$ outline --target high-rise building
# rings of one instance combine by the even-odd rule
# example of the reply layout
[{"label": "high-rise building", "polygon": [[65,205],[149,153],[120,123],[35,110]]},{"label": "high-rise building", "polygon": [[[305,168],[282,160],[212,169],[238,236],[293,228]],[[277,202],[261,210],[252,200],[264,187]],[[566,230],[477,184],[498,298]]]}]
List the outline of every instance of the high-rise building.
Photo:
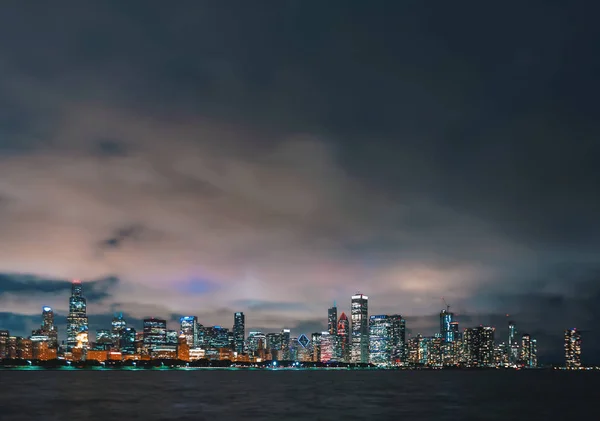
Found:
[{"label": "high-rise building", "polygon": [[114,314],[111,324],[111,336],[112,342],[115,348],[119,348],[120,342],[121,337],[127,325],[122,313]]},{"label": "high-rise building", "polygon": [[48,347],[51,349],[58,349],[58,331],[57,327],[54,323],[54,316],[52,308],[48,306],[44,306],[42,309],[42,331],[44,335],[48,336],[49,340]]},{"label": "high-rise building", "polygon": [[352,332],[351,343],[351,361],[355,363],[368,363],[369,355],[369,348],[368,303],[368,296],[358,293],[352,296],[351,307]]},{"label": "high-rise building", "polygon": [[198,324],[196,316],[184,316],[180,318],[180,332],[185,336],[187,344],[190,348],[195,348],[198,344]]},{"label": "high-rise building", "polygon": [[465,334],[464,338],[467,352],[467,364],[472,367],[490,367],[494,365],[494,336],[495,328],[491,327],[485,327],[481,326],[479,327],[465,329]]},{"label": "high-rise building", "polygon": [[443,340],[450,343],[454,341],[454,332],[451,327],[452,321],[453,323],[453,318],[454,314],[445,309],[440,312],[440,333]]},{"label": "high-rise building", "polygon": [[517,330],[516,325],[514,321],[509,321],[508,324],[508,351],[507,351],[510,364],[516,364],[519,359],[519,346],[517,336]]},{"label": "high-rise building", "polygon": [[185,334],[181,334],[178,338],[177,349],[177,359],[183,361],[189,361],[190,359],[190,348],[188,344],[188,339]]},{"label": "high-rise building", "polygon": [[369,350],[369,362],[378,365],[386,365],[391,362],[393,345],[392,342],[392,328],[389,316],[385,315],[372,315],[369,319],[369,337],[370,341]]},{"label": "high-rise building", "polygon": [[67,318],[67,350],[80,346],[83,348],[87,348],[87,341],[88,321],[86,308],[87,308],[86,300],[83,295],[83,290],[81,281],[75,279],[72,283],[72,291],[69,303],[69,314]]},{"label": "high-rise building", "polygon": [[127,354],[136,354],[136,330],[131,327],[126,327],[123,331],[120,338],[119,347],[122,353]]},{"label": "high-rise building", "polygon": [[531,338],[532,337],[526,333],[522,335],[521,344],[521,348],[520,360],[522,364],[526,367],[531,368],[535,368],[537,365],[537,344],[536,340]]},{"label": "high-rise building", "polygon": [[281,360],[281,335],[278,333],[267,333],[266,336],[266,348],[267,352],[271,354],[271,358],[274,360]]},{"label": "high-rise building", "polygon": [[245,351],[244,343],[245,335],[245,316],[243,312],[236,312],[234,315],[233,336],[234,346],[234,351],[242,355]]},{"label": "high-rise building", "polygon": [[281,350],[282,354],[281,356],[282,360],[287,361],[285,360],[290,360],[290,329],[283,328],[281,332]]},{"label": "high-rise building", "polygon": [[267,343],[267,335],[259,331],[253,331],[249,333],[247,340],[247,351],[252,354],[256,354],[258,352],[260,345],[264,346],[264,348],[269,349],[269,347],[274,345]]},{"label": "high-rise building", "polygon": [[207,331],[209,335],[208,340],[208,348],[217,349],[226,348],[230,348],[230,343],[229,336],[230,332],[228,328],[225,328],[221,326],[214,326]]},{"label": "high-rise building", "polygon": [[166,320],[157,318],[149,318],[143,320],[143,343],[144,347],[147,351],[151,351],[155,348],[164,347],[167,343],[167,325]]},{"label": "high-rise building", "polygon": [[7,358],[8,358],[8,347],[9,339],[10,335],[8,330],[0,330],[0,359]]},{"label": "high-rise building", "polygon": [[172,330],[168,329],[166,333],[166,337],[167,345],[170,346],[177,346],[177,345],[179,341],[179,332],[176,330]]},{"label": "high-rise building", "polygon": [[339,350],[339,357],[340,361],[345,362],[350,362],[350,326],[349,321],[347,317],[343,311],[337,323],[337,334]]},{"label": "high-rise building", "polygon": [[316,332],[311,334],[312,354],[312,361],[315,362],[320,362],[321,360],[321,338],[322,334],[318,332]]},{"label": "high-rise building", "polygon": [[406,355],[406,323],[401,315],[396,314],[389,316],[390,326],[391,353],[390,357],[392,363],[397,364],[405,361]]},{"label": "high-rise building", "polygon": [[581,333],[575,328],[565,330],[564,337],[565,359],[565,364],[567,368],[572,369],[581,367],[581,342],[582,344]]},{"label": "high-rise building", "polygon": [[106,350],[110,349],[113,343],[112,335],[110,330],[105,329],[100,329],[96,330],[96,349],[106,349]]},{"label": "high-rise building", "polygon": [[334,302],[334,305],[328,309],[328,331],[330,335],[337,335],[337,308]]},{"label": "high-rise building", "polygon": [[328,362],[334,360],[334,347],[335,343],[334,340],[335,336],[330,334],[328,331],[322,331],[320,338],[320,362]]}]

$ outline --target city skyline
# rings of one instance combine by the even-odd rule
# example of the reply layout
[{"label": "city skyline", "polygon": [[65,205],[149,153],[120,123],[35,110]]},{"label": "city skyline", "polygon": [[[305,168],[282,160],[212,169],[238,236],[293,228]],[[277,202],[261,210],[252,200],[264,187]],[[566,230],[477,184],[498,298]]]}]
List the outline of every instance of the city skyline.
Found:
[{"label": "city skyline", "polygon": [[[115,313],[109,327],[96,330],[94,337],[89,328],[83,284],[80,280],[72,280],[66,329],[66,339],[60,347],[61,353],[79,350],[97,352],[102,349],[136,354],[136,347],[143,346],[147,352],[166,346],[164,353],[169,351],[168,346],[179,346],[182,342],[186,344],[185,356],[194,350],[228,349],[235,355],[255,355],[261,349],[271,352],[272,335],[277,335],[275,360],[297,360],[298,356],[291,349],[310,349],[315,354],[308,361],[331,361],[379,364],[398,364],[453,365],[461,363],[474,367],[488,367],[496,364],[538,366],[539,358],[537,340],[528,333],[519,331],[514,320],[509,320],[506,338],[498,337],[495,326],[460,327],[446,300],[442,298],[445,307],[439,313],[439,330],[431,336],[407,333],[406,319],[401,315],[370,314],[368,310],[368,296],[358,292],[351,296],[351,321],[342,311],[339,317],[336,301],[327,310],[326,329],[321,332],[305,333],[293,332],[284,326],[279,333],[246,330],[246,318],[244,312],[234,312],[232,328],[200,323],[196,315],[180,316],[178,327],[169,329],[169,321],[154,316],[144,318],[142,328],[138,328],[139,338],[136,334],[136,327],[126,321],[122,313]],[[56,351],[60,338],[60,329],[55,321],[53,308],[43,305],[41,328],[24,337],[33,340],[34,345],[40,341]],[[581,352],[581,331],[574,328],[564,330],[564,356],[566,368],[582,367]],[[1,351],[6,352],[8,331],[0,329],[5,337],[1,338]],[[318,345],[318,353],[311,348]]]},{"label": "city skyline", "polygon": [[577,5],[563,1],[519,4],[476,2],[467,6],[451,2],[335,2],[187,2],[179,8],[149,0],[142,10],[121,0],[58,7],[54,2],[10,2],[2,10],[0,65],[0,325],[17,333],[39,328],[40,305],[50,306],[64,325],[72,278],[85,279],[89,329],[107,328],[115,311],[137,323],[150,314],[170,321],[187,314],[223,326],[235,311],[245,312],[247,328],[276,332],[283,325],[300,332],[321,332],[322,314],[336,299],[349,320],[353,315],[346,298],[360,290],[368,295],[371,314],[403,314],[413,335],[438,332],[442,295],[463,326],[495,326],[506,338],[507,316],[538,341],[539,354],[561,362],[564,330],[575,326],[585,332],[586,356],[600,360],[600,334],[594,334],[600,314],[600,200],[597,192],[600,181],[600,127],[597,120],[597,26]]}]

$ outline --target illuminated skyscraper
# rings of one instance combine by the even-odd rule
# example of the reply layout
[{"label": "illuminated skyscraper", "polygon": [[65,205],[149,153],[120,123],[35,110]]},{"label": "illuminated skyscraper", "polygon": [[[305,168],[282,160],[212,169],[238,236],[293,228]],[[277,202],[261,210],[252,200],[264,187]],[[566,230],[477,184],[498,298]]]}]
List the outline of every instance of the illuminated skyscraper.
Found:
[{"label": "illuminated skyscraper", "polygon": [[358,293],[352,296],[351,307],[352,332],[351,343],[351,361],[355,363],[368,363],[369,357],[369,348],[368,303],[368,296]]},{"label": "illuminated skyscraper", "polygon": [[149,318],[143,320],[143,344],[145,349],[150,351],[156,348],[165,346],[167,343],[167,325],[166,320],[162,319],[154,318]]},{"label": "illuminated skyscraper", "polygon": [[284,328],[281,332],[281,359],[285,361],[290,359],[290,329],[286,329]]},{"label": "illuminated skyscraper", "polygon": [[0,359],[4,358],[8,358],[8,344],[10,335],[8,330],[0,330]]},{"label": "illuminated skyscraper", "polygon": [[[75,279],[72,283],[72,293],[69,302],[69,314],[67,318],[67,350],[71,350],[79,345],[84,348],[87,348],[87,342],[88,320],[86,312],[86,300],[83,295],[83,290],[81,281]],[[81,334],[85,331],[85,335]]]},{"label": "illuminated skyscraper", "polygon": [[281,360],[281,335],[278,333],[267,333],[266,336],[266,346],[267,352],[271,353],[271,358],[274,360]]},{"label": "illuminated skyscraper", "polygon": [[44,306],[42,309],[42,320],[43,318],[42,327],[42,331],[44,335],[48,336],[49,340],[48,347],[52,349],[58,348],[58,330],[54,322],[54,317],[53,313],[52,308],[48,306]]},{"label": "illuminated skyscraper", "polygon": [[122,313],[117,314],[115,313],[111,323],[111,336],[112,342],[115,348],[119,348],[120,344],[120,340],[123,333],[125,329],[127,324],[123,317]]},{"label": "illuminated skyscraper", "polygon": [[466,346],[467,358],[467,364],[472,367],[491,367],[494,363],[494,336],[495,328],[491,327],[485,327],[481,326],[476,328],[471,328],[465,329],[465,334],[464,338]]},{"label": "illuminated skyscraper", "polygon": [[514,364],[518,362],[519,356],[519,346],[517,338],[517,331],[516,326],[514,321],[508,321],[508,331],[509,335],[508,342],[508,350],[509,364]]},{"label": "illuminated skyscraper", "polygon": [[126,327],[123,331],[120,338],[119,347],[122,353],[127,354],[136,354],[136,330],[131,327]]},{"label": "illuminated skyscraper", "polygon": [[446,342],[450,343],[454,341],[454,333],[451,327],[452,321],[453,323],[453,318],[454,314],[450,312],[445,309],[443,309],[440,314],[440,331],[442,339]]},{"label": "illuminated skyscraper", "polygon": [[531,338],[530,334],[523,334],[521,342],[521,349],[520,360],[522,364],[526,367],[531,368],[535,368],[537,365],[537,344],[536,340]]},{"label": "illuminated skyscraper", "polygon": [[566,367],[572,369],[581,367],[581,333],[575,328],[565,330],[564,338],[565,358],[565,363]]},{"label": "illuminated skyscraper", "polygon": [[382,365],[390,364],[393,346],[392,341],[392,326],[389,316],[385,315],[372,315],[369,319],[369,338],[370,342],[369,349],[369,362],[373,364]]},{"label": "illuminated skyscraper", "polygon": [[335,345],[334,338],[336,338],[327,331],[321,332],[320,341],[320,362],[328,362],[333,360],[334,352],[334,343]]},{"label": "illuminated skyscraper", "polygon": [[311,337],[312,353],[312,361],[315,362],[320,362],[321,360],[321,338],[322,334],[318,332],[314,332],[316,333],[312,333]]},{"label": "illuminated skyscraper", "polygon": [[185,316],[180,318],[180,332],[185,336],[187,344],[190,348],[194,348],[198,346],[198,325],[196,316]]},{"label": "illuminated skyscraper", "polygon": [[337,308],[334,302],[334,306],[329,308],[328,311],[328,331],[330,335],[337,335]]},{"label": "illuminated skyscraper", "polygon": [[350,326],[349,321],[347,317],[343,311],[337,325],[337,332],[339,351],[339,357],[342,362],[350,362]]},{"label": "illuminated skyscraper", "polygon": [[406,358],[406,323],[401,315],[396,314],[389,316],[390,324],[391,355],[390,356],[392,363],[404,362]]},{"label": "illuminated skyscraper", "polygon": [[236,312],[234,315],[233,336],[234,346],[234,351],[242,355],[245,351],[244,343],[245,335],[245,317],[243,312]]}]

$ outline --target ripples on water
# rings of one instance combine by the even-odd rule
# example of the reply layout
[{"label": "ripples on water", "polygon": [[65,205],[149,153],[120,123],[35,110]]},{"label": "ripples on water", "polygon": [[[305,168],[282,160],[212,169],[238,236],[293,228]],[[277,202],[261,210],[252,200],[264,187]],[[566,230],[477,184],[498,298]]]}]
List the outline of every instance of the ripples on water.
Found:
[{"label": "ripples on water", "polygon": [[600,374],[587,372],[526,371],[516,372],[392,371],[230,371],[225,370],[163,371],[150,370],[128,371],[0,371],[0,421],[21,421],[34,420],[53,421],[188,420],[275,420],[279,421],[294,420],[316,421],[321,420],[504,420],[574,420],[578,417],[583,420],[598,420],[597,400],[600,395]]}]

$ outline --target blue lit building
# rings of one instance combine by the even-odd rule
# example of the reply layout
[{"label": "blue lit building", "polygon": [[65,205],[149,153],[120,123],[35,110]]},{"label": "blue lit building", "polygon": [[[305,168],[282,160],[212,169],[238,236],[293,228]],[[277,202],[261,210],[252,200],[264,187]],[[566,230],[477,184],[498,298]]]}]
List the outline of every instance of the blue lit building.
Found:
[{"label": "blue lit building", "polygon": [[119,344],[121,352],[125,354],[136,354],[136,330],[131,327],[126,327],[122,332]]},{"label": "blue lit building", "polygon": [[164,347],[167,343],[167,325],[166,320],[162,319],[154,318],[149,318],[143,320],[143,345],[146,350],[152,350],[155,348]]},{"label": "blue lit building", "polygon": [[187,345],[191,348],[195,348],[198,344],[198,325],[196,316],[184,316],[180,318],[180,328],[181,334],[185,335]]},{"label": "blue lit building", "polygon": [[445,309],[440,312],[440,330],[441,336],[444,341],[449,343],[454,342],[455,338],[454,337],[454,332],[452,326],[453,318],[454,314]]},{"label": "blue lit building", "polygon": [[369,363],[380,365],[391,363],[392,347],[392,327],[389,316],[385,315],[372,315],[369,319]]}]

